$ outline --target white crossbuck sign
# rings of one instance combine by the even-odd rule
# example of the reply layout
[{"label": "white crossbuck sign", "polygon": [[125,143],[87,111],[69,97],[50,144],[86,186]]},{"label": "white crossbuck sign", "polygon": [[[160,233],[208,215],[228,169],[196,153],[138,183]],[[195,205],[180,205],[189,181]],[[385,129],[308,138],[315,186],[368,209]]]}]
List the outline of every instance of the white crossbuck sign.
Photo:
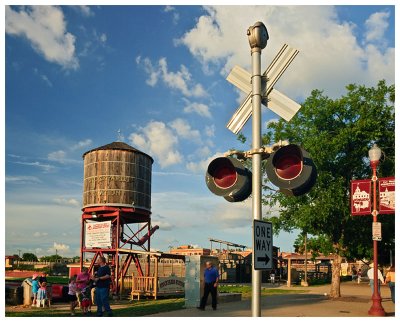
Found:
[{"label": "white crossbuck sign", "polygon": [[[261,85],[262,101],[264,105],[287,121],[289,121],[297,112],[301,106],[277,90],[273,88],[275,84],[299,52],[299,51],[285,44],[281,49],[263,74],[263,79],[267,78],[267,82],[263,81]],[[228,123],[227,128],[234,133],[237,134],[248,120],[252,113],[252,103],[251,101],[252,93],[251,74],[239,66],[235,66],[226,79],[231,83],[248,94],[246,98],[234,114]]]}]

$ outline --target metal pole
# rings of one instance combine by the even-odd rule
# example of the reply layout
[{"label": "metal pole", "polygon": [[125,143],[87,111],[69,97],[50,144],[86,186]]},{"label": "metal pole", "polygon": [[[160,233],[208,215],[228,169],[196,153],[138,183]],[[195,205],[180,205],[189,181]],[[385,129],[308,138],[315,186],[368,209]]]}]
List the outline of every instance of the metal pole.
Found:
[{"label": "metal pole", "polygon": [[306,232],[304,237],[305,253],[305,266],[304,277],[304,281],[302,283],[303,286],[308,286],[307,275],[308,275],[307,268],[307,234]]},{"label": "metal pole", "polygon": [[[261,94],[261,50],[266,46],[268,38],[268,34],[264,24],[257,22],[247,30],[249,41],[251,47],[252,63],[252,149],[252,204],[253,220],[262,220],[261,205],[262,174],[261,171],[261,156],[260,152],[261,146]],[[255,246],[254,235],[254,224],[253,227],[253,255],[252,278],[252,317],[261,317],[261,307],[260,303],[261,297],[261,271],[254,269],[255,258],[254,253]]]},{"label": "metal pole", "polygon": [[[378,244],[377,240],[373,240],[373,260],[374,266],[373,271],[374,281],[374,291],[372,297],[372,305],[368,313],[369,315],[378,316],[385,316],[386,314],[383,308],[381,303],[382,299],[378,290]],[[373,180],[373,222],[377,222],[377,210],[376,189],[376,185],[377,177],[376,175],[377,163],[371,162],[373,173],[372,182]]]}]

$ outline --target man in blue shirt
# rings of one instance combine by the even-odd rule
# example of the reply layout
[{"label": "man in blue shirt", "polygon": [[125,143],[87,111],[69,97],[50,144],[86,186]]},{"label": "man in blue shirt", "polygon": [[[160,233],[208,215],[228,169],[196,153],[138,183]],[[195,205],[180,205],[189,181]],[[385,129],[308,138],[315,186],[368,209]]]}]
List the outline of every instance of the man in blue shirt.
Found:
[{"label": "man in blue shirt", "polygon": [[103,256],[99,256],[98,262],[100,266],[97,271],[97,278],[95,278],[96,286],[96,291],[95,295],[97,307],[97,316],[102,316],[103,314],[102,310],[104,306],[104,308],[108,315],[109,316],[113,316],[112,311],[109,304],[109,292],[111,280],[111,274],[109,266],[106,264],[106,260]]},{"label": "man in blue shirt", "polygon": [[212,299],[212,306],[213,310],[216,310],[217,306],[217,290],[219,277],[219,273],[217,269],[214,267],[210,261],[206,261],[206,267],[204,271],[204,294],[201,300],[200,305],[201,306],[197,307],[197,308],[201,310],[205,310],[205,308],[207,301],[209,293],[211,293]]}]

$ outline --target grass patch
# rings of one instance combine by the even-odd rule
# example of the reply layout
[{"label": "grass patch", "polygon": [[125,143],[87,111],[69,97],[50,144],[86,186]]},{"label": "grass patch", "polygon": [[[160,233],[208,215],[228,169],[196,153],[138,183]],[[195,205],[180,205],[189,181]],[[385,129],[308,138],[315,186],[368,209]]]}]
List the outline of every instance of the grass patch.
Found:
[{"label": "grass patch", "polygon": [[[172,299],[148,300],[144,300],[132,302],[123,301],[113,302],[110,303],[114,317],[121,317],[144,316],[159,313],[183,309],[185,302],[184,298],[174,298]],[[64,308],[53,309],[53,308],[48,309],[38,308],[28,308],[23,311],[13,311],[11,312],[6,310],[5,317],[65,317],[70,316],[69,307],[67,303]],[[92,316],[96,316],[96,306],[92,306]],[[78,309],[76,311],[76,316],[82,316],[82,312]],[[118,306],[123,305],[123,308]]]},{"label": "grass patch", "polygon": [[[232,285],[220,285],[219,288],[219,292],[228,293],[241,293],[243,298],[251,297],[252,290],[252,286]],[[296,289],[290,290],[283,289],[269,288],[261,288],[261,295],[264,296],[272,295],[287,294],[292,294],[305,293],[310,292],[306,289],[302,290],[294,290]]]}]

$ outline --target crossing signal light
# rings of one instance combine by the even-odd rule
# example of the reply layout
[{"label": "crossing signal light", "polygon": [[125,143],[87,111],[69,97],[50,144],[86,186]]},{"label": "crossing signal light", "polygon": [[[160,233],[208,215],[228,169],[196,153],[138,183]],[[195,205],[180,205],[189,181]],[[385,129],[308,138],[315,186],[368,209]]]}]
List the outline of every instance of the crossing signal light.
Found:
[{"label": "crossing signal light", "polygon": [[311,158],[310,159],[309,153],[299,146],[294,144],[290,144],[280,148],[269,156],[266,168],[267,175],[272,184],[273,184],[279,188],[281,192],[288,195],[299,196],[309,192],[316,182],[317,174],[316,166]]},{"label": "crossing signal light", "polygon": [[[283,194],[295,196],[299,196],[309,192],[316,182],[317,174],[316,167],[308,152],[299,146],[294,144],[290,144],[280,148],[269,155],[266,166],[266,173],[271,183],[278,187]],[[219,196],[223,196],[228,202],[237,202],[242,201],[248,198],[252,191],[252,173],[238,159],[231,157],[220,157],[212,160],[207,169],[206,176],[206,184],[210,191]]]},{"label": "crossing signal light", "polygon": [[220,157],[213,160],[208,166],[206,174],[206,184],[210,191],[219,196],[223,196],[228,202],[237,202],[245,200],[250,196],[252,189],[252,175],[251,171],[244,167],[242,163],[233,157]]}]

